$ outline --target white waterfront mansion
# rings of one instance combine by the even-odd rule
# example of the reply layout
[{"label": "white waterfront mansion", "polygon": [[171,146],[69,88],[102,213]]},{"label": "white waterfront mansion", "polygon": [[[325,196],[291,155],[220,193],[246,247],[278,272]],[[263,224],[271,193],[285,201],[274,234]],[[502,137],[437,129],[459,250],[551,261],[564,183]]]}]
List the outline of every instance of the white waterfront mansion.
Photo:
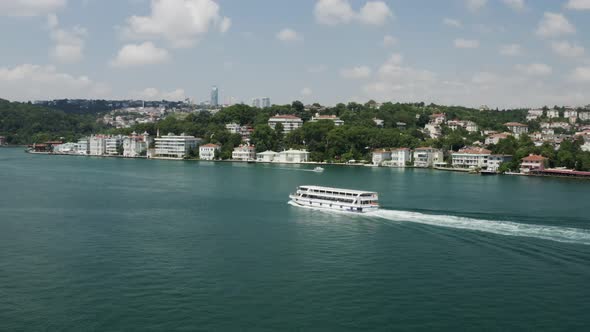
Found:
[{"label": "white waterfront mansion", "polygon": [[222,148],[219,145],[210,143],[211,144],[206,144],[199,147],[199,158],[202,160],[214,160],[216,151],[218,151]]},{"label": "white waterfront mansion", "polygon": [[156,159],[183,159],[188,154],[190,150],[195,148],[199,144],[200,139],[193,136],[186,136],[184,133],[178,136],[170,132],[168,135],[155,138],[155,150],[152,157]]}]

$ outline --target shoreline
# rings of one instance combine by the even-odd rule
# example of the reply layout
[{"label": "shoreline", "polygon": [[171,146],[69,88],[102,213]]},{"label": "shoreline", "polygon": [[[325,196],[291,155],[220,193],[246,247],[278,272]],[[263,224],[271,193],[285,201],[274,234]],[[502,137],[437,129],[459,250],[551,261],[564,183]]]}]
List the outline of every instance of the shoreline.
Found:
[{"label": "shoreline", "polygon": [[[129,157],[118,155],[86,155],[63,153],[25,151],[24,152],[29,154],[42,155],[68,156],[83,157],[106,158],[134,159],[149,160],[160,160],[179,161],[202,162],[225,163],[269,164],[272,165],[304,165],[319,166],[324,165],[346,167],[365,167],[401,169],[421,169],[448,172],[452,172],[476,175],[482,175],[479,173],[473,173],[468,169],[444,167],[417,167],[413,166],[397,167],[378,167],[371,164],[355,163],[340,163],[318,162],[272,162],[264,161],[226,160],[203,160],[194,158],[190,159],[160,158],[148,158],[147,156]],[[541,174],[506,173],[505,174],[499,173],[495,175],[508,176],[518,176],[542,178],[554,178],[580,180],[590,180],[590,178],[584,177],[578,177],[569,175]],[[23,146],[7,146],[7,145],[1,147],[16,148]]]}]

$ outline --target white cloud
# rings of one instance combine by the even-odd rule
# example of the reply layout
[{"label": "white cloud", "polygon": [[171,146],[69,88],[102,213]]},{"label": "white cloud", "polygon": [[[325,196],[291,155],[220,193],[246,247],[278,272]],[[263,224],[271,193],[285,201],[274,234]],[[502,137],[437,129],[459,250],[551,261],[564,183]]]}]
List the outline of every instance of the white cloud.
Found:
[{"label": "white cloud", "polygon": [[312,89],[308,87],[304,87],[300,92],[301,95],[304,96],[308,96],[312,94],[313,93]]},{"label": "white cloud", "polygon": [[539,63],[533,63],[531,64],[525,65],[519,64],[515,66],[516,69],[522,73],[526,75],[535,76],[543,76],[550,75],[552,72],[552,68],[549,66],[545,64]]},{"label": "white cloud", "polygon": [[560,36],[563,35],[575,33],[575,28],[567,19],[563,14],[552,13],[550,12],[545,12],[543,18],[539,24],[536,33],[541,37],[547,38]]},{"label": "white cloud", "polygon": [[0,16],[35,16],[48,14],[56,11],[66,5],[66,0],[0,0]]},{"label": "white cloud", "polygon": [[294,30],[287,28],[285,28],[278,32],[276,36],[277,39],[284,42],[294,42],[301,41],[303,40],[303,36]]},{"label": "white cloud", "polygon": [[444,19],[443,20],[443,24],[453,27],[460,28],[463,26],[461,22],[458,20],[456,19],[446,18]]},{"label": "white cloud", "polygon": [[143,39],[148,39],[157,38],[167,40],[174,47],[189,47],[193,45],[204,35],[208,32],[211,27],[217,27],[222,33],[227,31],[231,25],[231,20],[220,15],[220,7],[214,0],[151,0],[151,14],[148,16],[132,16],[127,19],[127,25],[124,29],[124,36],[132,38]]},{"label": "white cloud", "polygon": [[357,66],[359,67],[345,68],[340,71],[340,73],[341,77],[349,79],[359,79],[368,78],[371,74],[371,69],[367,66]]},{"label": "white cloud", "polygon": [[87,34],[86,30],[84,28],[77,26],[68,30],[59,28],[59,21],[53,13],[48,16],[48,25],[50,29],[50,33],[51,39],[56,43],[50,52],[51,56],[60,62],[67,63],[76,62],[82,59],[83,55],[83,51]]},{"label": "white cloud", "polygon": [[389,18],[394,17],[390,9],[385,2],[379,1],[369,1],[362,7],[358,15],[358,18],[361,23],[372,25],[383,25]]},{"label": "white cloud", "polygon": [[499,53],[502,55],[509,56],[517,56],[522,55],[523,51],[521,45],[517,44],[509,44],[505,45],[501,45]]},{"label": "white cloud", "polygon": [[4,98],[21,101],[26,101],[40,99],[79,98],[101,98],[105,97],[111,92],[107,85],[95,82],[85,76],[76,76],[58,71],[54,66],[45,66],[29,64],[23,64],[13,67],[0,67],[0,89]]},{"label": "white cloud", "polygon": [[570,76],[572,80],[579,82],[590,82],[590,67],[576,67]]},{"label": "white cloud", "polygon": [[470,49],[474,49],[479,47],[479,45],[480,45],[478,40],[469,40],[460,38],[454,40],[454,46],[457,48]]},{"label": "white cloud", "polygon": [[568,57],[578,57],[584,55],[585,51],[584,47],[580,46],[581,45],[571,43],[567,41],[556,41],[551,43],[551,47],[553,51],[557,54],[561,56]]},{"label": "white cloud", "polygon": [[159,100],[180,101],[186,98],[185,90],[179,88],[175,90],[168,92],[159,91],[158,89],[154,88],[147,88],[141,91],[132,92],[132,98],[136,98],[144,100]]},{"label": "white cloud", "polygon": [[147,42],[140,44],[127,44],[120,49],[115,59],[110,64],[117,67],[127,67],[149,65],[162,63],[168,61],[169,57],[168,51],[164,49],[158,48],[151,42]]},{"label": "white cloud", "polygon": [[396,45],[398,41],[396,40],[398,39],[390,35],[385,35],[383,38],[382,44],[384,47],[388,47]]},{"label": "white cloud", "polygon": [[516,11],[521,11],[525,9],[525,1],[523,0],[503,0],[504,3],[512,9]]},{"label": "white cloud", "polygon": [[590,0],[569,0],[566,5],[566,8],[576,10],[590,10]]},{"label": "white cloud", "polygon": [[467,7],[470,11],[477,11],[484,7],[487,3],[487,0],[465,0],[465,3]]},{"label": "white cloud", "polygon": [[392,11],[384,1],[367,1],[361,9],[357,12],[352,8],[348,0],[318,0],[315,5],[314,10],[314,15],[318,23],[329,25],[345,24],[355,21],[365,24],[374,25],[383,25],[389,18],[393,17]]}]

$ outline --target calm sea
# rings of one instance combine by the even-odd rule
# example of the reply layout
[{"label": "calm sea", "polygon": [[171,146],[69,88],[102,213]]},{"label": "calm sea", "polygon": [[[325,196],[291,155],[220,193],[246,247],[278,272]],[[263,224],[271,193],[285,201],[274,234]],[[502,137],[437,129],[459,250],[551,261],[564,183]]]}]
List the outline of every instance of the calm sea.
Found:
[{"label": "calm sea", "polygon": [[[0,150],[0,331],[215,331],[478,330],[590,330],[590,181],[499,176],[481,176],[424,170],[327,167],[323,174],[310,172],[311,166],[265,165],[230,163],[184,162],[30,155],[20,149],[4,148]],[[355,216],[296,208],[287,204],[288,194],[304,183],[379,191],[383,211],[370,216]]]}]

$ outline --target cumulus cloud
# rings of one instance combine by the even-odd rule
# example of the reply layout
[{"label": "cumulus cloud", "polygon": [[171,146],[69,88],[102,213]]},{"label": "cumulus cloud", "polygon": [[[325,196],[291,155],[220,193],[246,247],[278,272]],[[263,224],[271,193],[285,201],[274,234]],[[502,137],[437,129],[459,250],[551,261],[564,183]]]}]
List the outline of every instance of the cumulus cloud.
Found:
[{"label": "cumulus cloud", "polygon": [[443,24],[449,26],[453,27],[460,28],[463,26],[461,22],[459,20],[455,19],[448,18],[444,18],[443,20]]},{"label": "cumulus cloud", "polygon": [[522,65],[524,64],[519,64],[515,66],[516,69],[522,73],[526,75],[535,76],[543,76],[550,75],[552,72],[552,68],[549,66],[545,64],[541,63],[531,63],[533,64]]},{"label": "cumulus cloud", "polygon": [[479,45],[480,45],[478,40],[471,40],[459,38],[454,40],[454,45],[456,48],[469,49],[474,49],[479,47]]},{"label": "cumulus cloud", "polygon": [[393,16],[391,11],[385,2],[379,1],[369,1],[363,6],[358,14],[358,20],[362,23],[372,25],[383,25],[387,20]]},{"label": "cumulus cloud", "polygon": [[330,25],[344,24],[356,21],[363,24],[374,25],[382,25],[394,15],[386,3],[382,1],[367,1],[364,5],[358,12],[353,9],[348,0],[318,0],[314,8],[314,15],[318,23]]},{"label": "cumulus cloud", "polygon": [[368,78],[371,74],[371,69],[367,66],[356,66],[358,67],[346,68],[342,69],[340,72],[341,77],[349,79],[359,79]]},{"label": "cumulus cloud", "polygon": [[179,88],[175,90],[168,92],[164,92],[159,90],[155,88],[147,88],[143,90],[137,91],[132,93],[132,97],[144,100],[160,100],[179,101],[184,100],[186,95],[184,89]]},{"label": "cumulus cloud", "polygon": [[543,18],[539,24],[536,32],[538,36],[545,38],[557,37],[563,35],[575,33],[575,28],[567,19],[563,14],[553,13],[549,12],[545,12]]},{"label": "cumulus cloud", "polygon": [[11,100],[26,101],[40,99],[81,98],[105,98],[110,92],[110,88],[105,84],[95,82],[85,76],[76,76],[66,73],[60,72],[53,66],[45,66],[30,64],[23,64],[13,67],[0,67],[0,91],[2,91],[3,97]]},{"label": "cumulus cloud", "polygon": [[293,29],[285,28],[278,32],[276,36],[277,39],[283,42],[294,42],[301,41],[303,40],[303,36],[299,33]]},{"label": "cumulus cloud", "polygon": [[567,41],[556,41],[551,43],[551,47],[553,51],[557,54],[561,56],[568,57],[578,57],[584,55],[585,51],[584,47],[583,47],[578,44],[571,43]]},{"label": "cumulus cloud", "polygon": [[132,16],[127,19],[127,25],[123,30],[125,36],[130,38],[147,39],[153,39],[155,38],[167,40],[173,47],[183,48],[192,46],[205,34],[213,27],[218,28],[220,32],[225,32],[231,27],[231,22],[230,18],[220,16],[220,6],[213,0],[151,0],[151,14],[148,16]]},{"label": "cumulus cloud", "polygon": [[59,28],[59,21],[54,13],[48,16],[48,25],[50,29],[50,36],[55,44],[49,53],[59,62],[67,63],[76,62],[82,59],[86,35],[87,37],[87,32],[84,28],[77,26],[71,29],[67,29]]},{"label": "cumulus cloud", "polygon": [[397,38],[394,37],[390,35],[385,35],[383,38],[382,44],[384,47],[388,47],[393,46],[397,44]]},{"label": "cumulus cloud", "polygon": [[518,56],[523,54],[523,50],[520,44],[508,44],[506,45],[502,45],[499,52],[501,55],[510,56]]},{"label": "cumulus cloud", "polygon": [[590,10],[590,0],[569,0],[566,5],[566,8],[574,10]]},{"label": "cumulus cloud", "polygon": [[312,94],[313,93],[312,89],[308,87],[304,87],[300,92],[301,95],[304,96],[308,96]]},{"label": "cumulus cloud", "polygon": [[523,0],[503,0],[504,3],[512,9],[516,11],[521,11],[525,9],[525,1]]},{"label": "cumulus cloud", "polygon": [[465,3],[467,7],[470,11],[477,11],[484,7],[487,3],[487,0],[465,0]]},{"label": "cumulus cloud", "polygon": [[169,57],[169,54],[167,50],[156,47],[152,42],[147,42],[140,44],[127,44],[120,49],[115,59],[110,64],[117,67],[126,67],[150,65],[162,63],[168,61]]},{"label": "cumulus cloud", "polygon": [[0,16],[37,16],[55,12],[66,5],[66,0],[0,0]]}]

